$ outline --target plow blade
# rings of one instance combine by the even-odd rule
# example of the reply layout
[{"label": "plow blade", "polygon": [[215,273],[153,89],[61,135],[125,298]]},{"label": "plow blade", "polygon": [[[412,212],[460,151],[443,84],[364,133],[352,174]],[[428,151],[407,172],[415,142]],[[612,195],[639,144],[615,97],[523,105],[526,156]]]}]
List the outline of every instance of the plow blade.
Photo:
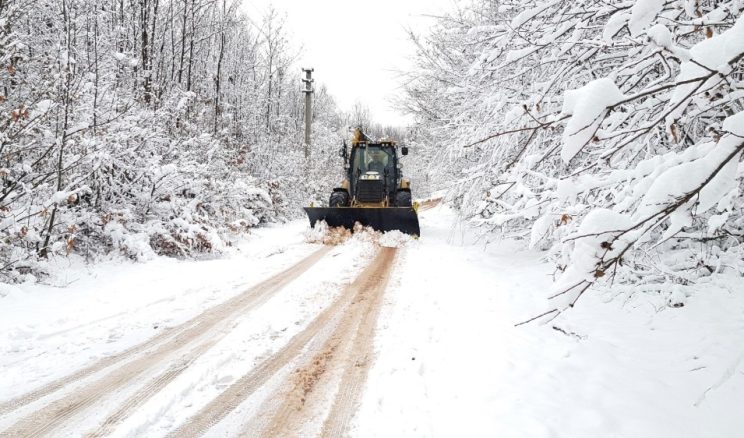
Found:
[{"label": "plow blade", "polygon": [[343,227],[352,230],[356,221],[364,226],[368,226],[378,231],[387,231],[398,230],[406,234],[420,236],[420,231],[417,213],[412,207],[367,208],[355,207],[337,207],[333,208],[305,207],[311,226],[315,226],[316,222],[323,220],[331,227]]}]

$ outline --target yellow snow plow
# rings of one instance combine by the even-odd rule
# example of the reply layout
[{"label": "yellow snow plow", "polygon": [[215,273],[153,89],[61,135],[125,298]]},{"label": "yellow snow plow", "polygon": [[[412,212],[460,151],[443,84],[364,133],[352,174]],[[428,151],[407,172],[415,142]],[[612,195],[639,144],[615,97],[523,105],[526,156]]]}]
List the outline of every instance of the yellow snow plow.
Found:
[{"label": "yellow snow plow", "polygon": [[312,226],[322,220],[332,227],[344,227],[353,230],[355,223],[381,231],[398,230],[407,234],[419,236],[420,230],[417,212],[412,200],[409,180],[402,177],[399,153],[402,157],[408,154],[407,146],[400,147],[393,141],[373,141],[356,128],[352,141],[351,152],[345,143],[340,155],[344,158],[345,177],[339,187],[333,189],[327,207],[304,207]]}]

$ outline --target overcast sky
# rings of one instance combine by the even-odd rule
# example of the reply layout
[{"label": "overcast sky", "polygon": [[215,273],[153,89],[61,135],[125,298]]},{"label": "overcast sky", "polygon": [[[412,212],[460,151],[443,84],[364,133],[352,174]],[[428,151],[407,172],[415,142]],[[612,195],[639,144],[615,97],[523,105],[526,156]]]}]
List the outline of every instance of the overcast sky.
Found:
[{"label": "overcast sky", "polygon": [[357,100],[368,106],[375,121],[393,125],[403,125],[408,121],[391,107],[390,98],[400,94],[400,80],[396,71],[405,70],[410,64],[410,58],[414,51],[407,39],[405,28],[409,27],[419,32],[425,32],[432,20],[425,16],[440,14],[452,5],[452,0],[330,0],[311,1],[307,0],[243,0],[243,8],[255,22],[260,23],[261,17],[272,3],[277,11],[286,15],[286,26],[292,45],[304,48],[298,65],[315,68],[314,79],[325,84],[342,109],[350,109]]}]

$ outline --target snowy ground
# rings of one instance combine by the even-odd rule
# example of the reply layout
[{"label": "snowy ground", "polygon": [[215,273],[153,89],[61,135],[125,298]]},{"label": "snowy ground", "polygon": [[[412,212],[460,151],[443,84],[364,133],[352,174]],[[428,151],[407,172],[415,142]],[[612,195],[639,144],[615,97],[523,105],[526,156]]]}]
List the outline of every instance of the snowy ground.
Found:
[{"label": "snowy ground", "polygon": [[[553,268],[543,263],[539,252],[522,250],[518,242],[494,242],[488,248],[472,243],[469,231],[453,226],[457,218],[444,206],[422,212],[422,238],[413,242],[391,233],[381,239],[362,233],[333,247],[307,242],[305,222],[259,230],[224,258],[202,261],[159,259],[139,264],[110,262],[88,268],[62,259],[53,285],[1,286],[0,302],[0,434],[151,436],[231,435],[248,434],[308,436],[344,428],[350,436],[661,437],[734,437],[744,428],[744,286],[741,278],[715,278],[684,299],[685,307],[671,308],[666,295],[622,292],[619,288],[585,295],[578,307],[546,325],[513,326],[542,310]],[[328,421],[329,412],[351,421]],[[396,250],[381,250],[382,246],[402,246]],[[286,269],[285,279],[273,277]]]},{"label": "snowy ground", "polygon": [[361,436],[630,437],[740,437],[744,424],[744,279],[722,277],[703,285],[679,309],[669,306],[669,297],[638,292],[632,295],[614,290],[586,295],[576,308],[547,325],[512,326],[546,309],[553,269],[540,261],[541,253],[520,250],[514,242],[494,243],[486,249],[468,244],[468,233],[452,232],[450,212],[442,211],[425,216],[420,245],[409,247],[393,281],[398,284],[388,292],[388,308],[380,322],[378,341],[379,356],[370,374],[366,394],[353,435]]},{"label": "snowy ground", "polygon": [[28,284],[2,286],[7,296],[0,298],[0,368],[4,377],[0,382],[0,393],[3,399],[20,395],[37,385],[61,376],[96,359],[122,350],[192,317],[210,306],[235,294],[272,273],[295,262],[312,251],[312,247],[303,243],[300,223],[289,229],[269,228],[260,230],[247,240],[228,258],[195,262],[163,258],[136,264],[112,261],[90,267],[58,258],[53,286]]}]

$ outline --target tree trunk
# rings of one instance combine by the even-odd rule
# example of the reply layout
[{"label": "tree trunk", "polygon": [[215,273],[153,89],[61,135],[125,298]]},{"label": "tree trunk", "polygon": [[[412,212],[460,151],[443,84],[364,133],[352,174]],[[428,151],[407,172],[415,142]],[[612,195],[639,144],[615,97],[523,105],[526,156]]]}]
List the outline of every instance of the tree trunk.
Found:
[{"label": "tree trunk", "polygon": [[150,67],[149,63],[150,59],[149,51],[150,53],[149,14],[149,8],[150,8],[148,0],[140,0],[140,26],[141,62],[143,86],[143,93],[144,101],[148,106],[151,102],[151,88]]},{"label": "tree trunk", "polygon": [[221,111],[220,106],[221,80],[222,62],[223,62],[226,40],[224,20],[227,20],[226,0],[223,0],[223,7],[221,28],[220,39],[220,43],[215,82],[214,116],[214,122],[213,131],[216,135],[218,128],[218,122]]},{"label": "tree trunk", "polygon": [[[72,85],[72,67],[71,63],[72,43],[72,39],[71,22],[68,7],[67,0],[62,0],[62,7],[65,36],[65,45],[67,53],[63,68],[63,74],[64,80],[61,92],[63,107],[63,123],[56,168],[56,189],[59,193],[63,188],[63,172],[65,147],[68,139],[68,133],[72,106],[70,89]],[[46,258],[49,252],[49,246],[55,223],[58,210],[58,206],[55,204],[51,213],[45,236],[43,245],[39,252],[39,256]]]},{"label": "tree trunk", "polygon": [[184,0],[184,6],[182,20],[182,25],[181,29],[182,33],[181,37],[181,41],[180,62],[178,74],[178,80],[179,84],[182,84],[184,68],[186,45],[187,26],[188,8],[188,0]]},{"label": "tree trunk", "polygon": [[187,77],[186,90],[191,92],[192,80],[192,70],[193,62],[195,31],[196,33],[195,23],[196,25],[195,18],[196,13],[195,8],[195,0],[192,0],[191,21],[191,33],[189,41],[189,57],[187,73]]}]

